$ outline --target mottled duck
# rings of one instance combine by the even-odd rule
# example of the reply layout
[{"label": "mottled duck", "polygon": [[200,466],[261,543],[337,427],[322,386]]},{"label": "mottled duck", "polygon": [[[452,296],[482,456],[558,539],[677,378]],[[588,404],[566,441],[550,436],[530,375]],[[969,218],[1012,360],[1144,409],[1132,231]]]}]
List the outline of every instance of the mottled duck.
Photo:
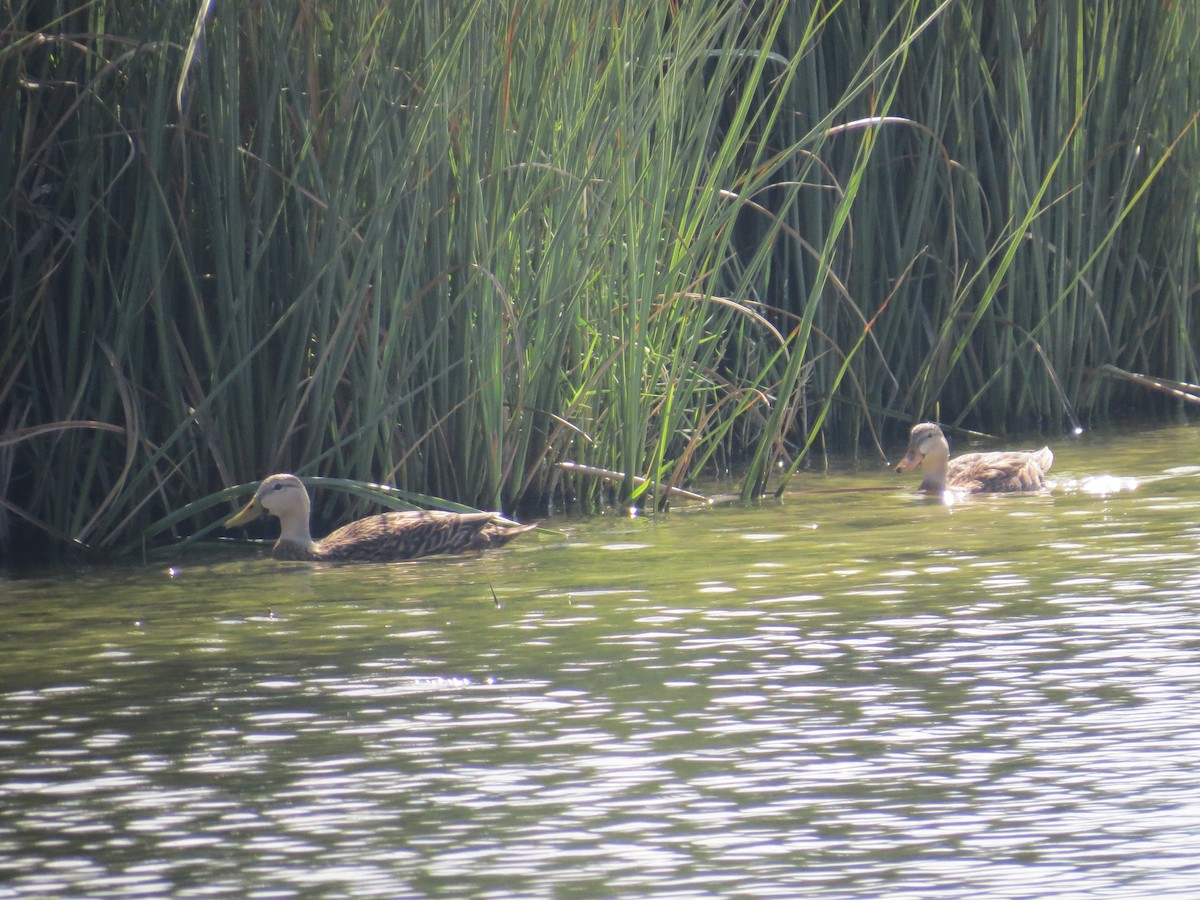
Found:
[{"label": "mottled duck", "polygon": [[918,490],[929,493],[940,493],[947,490],[965,493],[1031,491],[1041,489],[1045,484],[1045,473],[1052,467],[1054,456],[1049,447],[1031,451],[999,451],[968,453],[950,460],[948,442],[939,426],[932,423],[919,423],[912,428],[906,455],[895,468],[900,474],[921,466],[924,475]]},{"label": "mottled duck", "polygon": [[273,549],[274,558],[284,560],[335,561],[400,561],[436,554],[450,554],[501,546],[537,526],[515,523],[494,512],[459,513],[439,510],[391,511],[362,518],[340,528],[317,542],[310,535],[310,499],[304,484],[293,474],[275,474],[263,480],[250,502],[226,522],[226,528],[241,526],[266,514],[276,516],[281,522],[281,534]]}]

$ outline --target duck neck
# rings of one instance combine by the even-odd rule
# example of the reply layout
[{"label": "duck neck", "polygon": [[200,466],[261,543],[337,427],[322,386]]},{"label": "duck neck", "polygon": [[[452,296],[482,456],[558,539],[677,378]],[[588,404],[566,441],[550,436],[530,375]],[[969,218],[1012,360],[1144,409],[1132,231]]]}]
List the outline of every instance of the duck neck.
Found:
[{"label": "duck neck", "polygon": [[948,445],[943,441],[934,445],[926,454],[922,464],[923,478],[918,490],[930,493],[939,493],[945,490],[946,486],[949,464],[949,450]]},{"label": "duck neck", "polygon": [[293,514],[280,517],[281,532],[280,533],[279,542],[297,545],[306,549],[312,549],[314,545],[310,530],[310,506],[306,501],[300,510]]}]

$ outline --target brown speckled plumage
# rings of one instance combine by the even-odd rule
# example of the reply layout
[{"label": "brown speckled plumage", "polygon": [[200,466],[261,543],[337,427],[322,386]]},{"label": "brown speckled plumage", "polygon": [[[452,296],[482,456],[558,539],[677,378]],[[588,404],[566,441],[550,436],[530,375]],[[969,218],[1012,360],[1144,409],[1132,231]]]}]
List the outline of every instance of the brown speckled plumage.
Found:
[{"label": "brown speckled plumage", "polygon": [[388,512],[362,518],[338,529],[319,541],[313,541],[309,533],[310,501],[303,483],[293,474],[277,474],[263,480],[251,502],[227,522],[227,527],[237,527],[266,513],[280,518],[281,534],[273,549],[274,558],[284,560],[329,561],[399,561],[437,554],[449,554],[500,546],[537,526],[512,522],[493,512],[462,513],[434,510]]},{"label": "brown speckled plumage", "polygon": [[1045,474],[1052,466],[1054,457],[1049,447],[1031,451],[1002,451],[969,453],[950,460],[948,443],[939,426],[932,423],[922,423],[913,427],[906,455],[896,468],[896,472],[906,472],[920,466],[924,477],[918,489],[931,494],[949,490],[966,493],[1032,491],[1045,486]]}]

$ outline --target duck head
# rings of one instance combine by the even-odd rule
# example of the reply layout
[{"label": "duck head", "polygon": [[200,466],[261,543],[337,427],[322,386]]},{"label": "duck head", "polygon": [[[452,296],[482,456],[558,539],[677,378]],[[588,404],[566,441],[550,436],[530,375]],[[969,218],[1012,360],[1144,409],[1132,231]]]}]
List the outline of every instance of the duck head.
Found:
[{"label": "duck head", "polygon": [[933,423],[921,423],[914,426],[910,433],[910,440],[905,456],[897,465],[895,471],[901,474],[922,466],[925,478],[921,486],[922,491],[944,488],[949,459],[949,445],[940,427]]},{"label": "duck head", "polygon": [[949,445],[939,426],[933,423],[921,423],[914,426],[910,433],[910,440],[905,456],[896,466],[896,473],[907,472],[922,465],[928,459],[932,462],[949,457]]},{"label": "duck head", "polygon": [[309,533],[310,500],[306,489],[299,478],[291,474],[275,474],[263,480],[250,502],[224,524],[226,528],[238,527],[254,520],[265,514],[280,518],[282,532],[281,539],[295,540],[307,543],[312,542]]}]

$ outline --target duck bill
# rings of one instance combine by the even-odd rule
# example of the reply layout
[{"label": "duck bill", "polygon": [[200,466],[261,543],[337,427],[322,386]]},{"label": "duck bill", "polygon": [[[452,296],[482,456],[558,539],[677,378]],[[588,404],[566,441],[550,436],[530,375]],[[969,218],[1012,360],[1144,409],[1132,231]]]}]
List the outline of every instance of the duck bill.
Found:
[{"label": "duck bill", "polygon": [[918,467],[921,463],[923,457],[916,449],[910,449],[905,456],[897,465],[895,470],[898,474],[910,471]]},{"label": "duck bill", "polygon": [[264,508],[256,497],[249,502],[249,503],[233,516],[225,522],[225,528],[233,528],[246,524],[259,518],[264,513]]}]

